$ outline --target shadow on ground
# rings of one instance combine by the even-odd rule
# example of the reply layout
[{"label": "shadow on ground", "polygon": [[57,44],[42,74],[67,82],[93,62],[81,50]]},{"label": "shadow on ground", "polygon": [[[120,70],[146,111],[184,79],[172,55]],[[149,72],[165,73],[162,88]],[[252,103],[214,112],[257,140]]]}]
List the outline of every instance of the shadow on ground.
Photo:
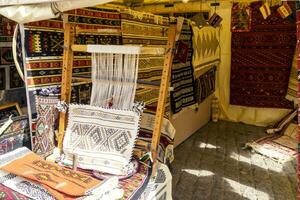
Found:
[{"label": "shadow on ground", "polygon": [[203,199],[214,200],[256,199],[261,200],[268,199],[285,200],[296,199],[297,186],[296,173],[296,162],[292,161],[284,164],[280,164],[271,159],[262,156],[243,149],[245,143],[259,138],[265,135],[263,127],[252,126],[239,123],[220,121],[216,123],[211,122],[201,129],[191,137],[175,149],[175,159],[171,166],[171,170],[173,175],[173,200]]}]

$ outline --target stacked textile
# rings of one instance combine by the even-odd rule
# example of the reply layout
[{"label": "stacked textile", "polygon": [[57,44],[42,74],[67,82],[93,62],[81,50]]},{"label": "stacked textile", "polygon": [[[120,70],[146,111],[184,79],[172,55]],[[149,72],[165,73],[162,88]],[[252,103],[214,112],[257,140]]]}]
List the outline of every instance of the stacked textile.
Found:
[{"label": "stacked textile", "polygon": [[[133,152],[136,157],[140,158],[150,151],[151,144],[152,140],[154,125],[155,117],[153,114],[147,113],[143,113],[141,118],[140,129],[136,142],[136,144]],[[175,129],[168,119],[164,118],[163,121],[161,131],[161,136],[159,144],[158,155],[158,160],[164,163],[168,163],[172,162],[174,158],[173,151],[173,147],[175,134],[176,130]]]},{"label": "stacked textile", "polygon": [[83,199],[101,199],[103,195],[117,186],[118,182],[116,179],[109,179],[105,181],[100,181],[88,176],[83,173],[63,168],[57,164],[46,161],[26,148],[21,148],[1,156],[0,157],[1,164],[0,167],[0,183],[30,198],[48,200],[57,199],[61,200],[68,199],[74,199],[78,198]]},{"label": "stacked textile", "polygon": [[[124,45],[144,45],[156,47],[163,47],[167,44],[169,20],[167,18],[156,15],[129,10],[121,10],[121,17],[122,41]],[[140,55],[139,60],[139,64],[138,79],[152,82],[159,83],[161,78],[163,65],[164,65],[164,55],[153,56],[155,55]],[[158,90],[148,89],[143,89],[139,88],[141,89],[137,89],[136,96],[136,100],[145,102],[146,107],[156,107],[158,99]],[[165,109],[168,110],[168,105]]]},{"label": "stacked textile", "polygon": [[[61,83],[63,48],[64,37],[62,20],[58,19],[53,19],[49,20],[30,23],[25,25],[25,43],[26,61],[25,75],[30,101],[29,109],[32,114],[30,121],[36,122],[36,107],[35,94],[39,93],[41,89],[59,86]],[[79,27],[89,29],[109,28],[116,29],[120,29],[120,15],[118,11],[114,9],[100,8],[87,8],[74,11],[70,11],[68,19],[71,22],[75,22]],[[75,40],[75,44],[120,44],[120,36],[117,34],[77,34]],[[45,136],[43,132],[36,131],[35,124],[31,131],[34,151],[39,153],[40,155],[47,156],[52,150],[50,147],[54,144],[49,144],[49,141],[53,141],[52,134]],[[91,59],[89,55],[85,53],[76,53],[74,57],[73,71],[73,75],[90,75],[91,71]],[[78,103],[88,103],[90,98],[91,84],[86,84],[74,83],[73,85],[71,97],[72,101],[76,101]],[[47,145],[41,145],[41,143],[48,143]],[[40,148],[44,146],[48,148]]]},{"label": "stacked textile", "polygon": [[171,107],[174,114],[180,112],[184,108],[192,105],[196,103],[195,99],[194,86],[194,78],[192,62],[193,51],[192,42],[192,30],[189,24],[189,21],[185,19],[180,34],[179,39],[176,43],[176,53],[174,57],[173,62],[171,78],[171,84],[174,89],[171,93],[170,98]]},{"label": "stacked textile", "polygon": [[[285,99],[287,88],[296,42],[296,28],[294,20],[287,18],[283,19],[277,11],[278,6],[271,7],[271,15],[265,20],[259,10],[262,4],[261,2],[254,2],[250,4],[251,14],[251,24],[250,29],[246,32],[232,32],[232,44],[230,94],[230,104],[235,105],[255,107],[266,108],[293,108],[293,103]],[[294,7],[293,2],[289,2],[290,7]]]}]

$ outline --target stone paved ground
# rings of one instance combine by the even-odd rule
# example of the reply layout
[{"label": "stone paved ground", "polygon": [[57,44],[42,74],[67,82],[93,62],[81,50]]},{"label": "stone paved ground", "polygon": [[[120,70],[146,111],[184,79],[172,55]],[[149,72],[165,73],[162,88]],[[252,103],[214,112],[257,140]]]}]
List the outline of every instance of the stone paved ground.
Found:
[{"label": "stone paved ground", "polygon": [[201,129],[190,138],[175,149],[175,159],[171,166],[171,170],[173,175],[173,196],[174,200],[200,200],[204,199],[213,200],[234,200],[238,199],[253,200],[266,200],[270,199],[281,200],[292,200],[296,199],[297,184],[296,175],[296,161],[287,162],[283,165],[260,155],[242,149],[245,143],[264,136],[264,128],[237,123],[220,121],[216,123],[211,122]]}]

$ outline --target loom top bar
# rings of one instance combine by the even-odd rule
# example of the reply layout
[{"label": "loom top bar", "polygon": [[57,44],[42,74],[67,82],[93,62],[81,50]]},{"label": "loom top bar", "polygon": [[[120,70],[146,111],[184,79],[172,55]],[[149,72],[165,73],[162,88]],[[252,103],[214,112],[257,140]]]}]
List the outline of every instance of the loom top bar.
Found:
[{"label": "loom top bar", "polygon": [[164,55],[165,53],[165,48],[149,47],[136,46],[126,45],[72,45],[72,50],[75,51],[83,52],[98,53],[106,53],[125,54],[141,54],[160,55]]},{"label": "loom top bar", "polygon": [[96,33],[103,34],[108,33],[106,34],[115,33],[121,34],[122,32],[122,30],[120,29],[88,29],[76,28],[76,32],[77,34],[84,33]]}]

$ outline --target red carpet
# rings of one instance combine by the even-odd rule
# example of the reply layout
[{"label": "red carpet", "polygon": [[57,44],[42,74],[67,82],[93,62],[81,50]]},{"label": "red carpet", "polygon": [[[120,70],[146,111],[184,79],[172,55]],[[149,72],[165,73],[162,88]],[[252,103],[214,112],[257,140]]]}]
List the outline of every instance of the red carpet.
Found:
[{"label": "red carpet", "polygon": [[[232,32],[232,39],[231,77],[230,92],[230,104],[243,106],[273,108],[293,108],[293,103],[285,99],[287,91],[289,78],[296,42],[296,27],[295,20],[291,18],[282,19],[276,10],[279,6],[271,7],[271,16],[264,20],[259,10],[262,2],[256,2],[251,4],[252,11],[251,24],[251,29],[247,32]],[[292,8],[295,9],[293,4]]]}]

